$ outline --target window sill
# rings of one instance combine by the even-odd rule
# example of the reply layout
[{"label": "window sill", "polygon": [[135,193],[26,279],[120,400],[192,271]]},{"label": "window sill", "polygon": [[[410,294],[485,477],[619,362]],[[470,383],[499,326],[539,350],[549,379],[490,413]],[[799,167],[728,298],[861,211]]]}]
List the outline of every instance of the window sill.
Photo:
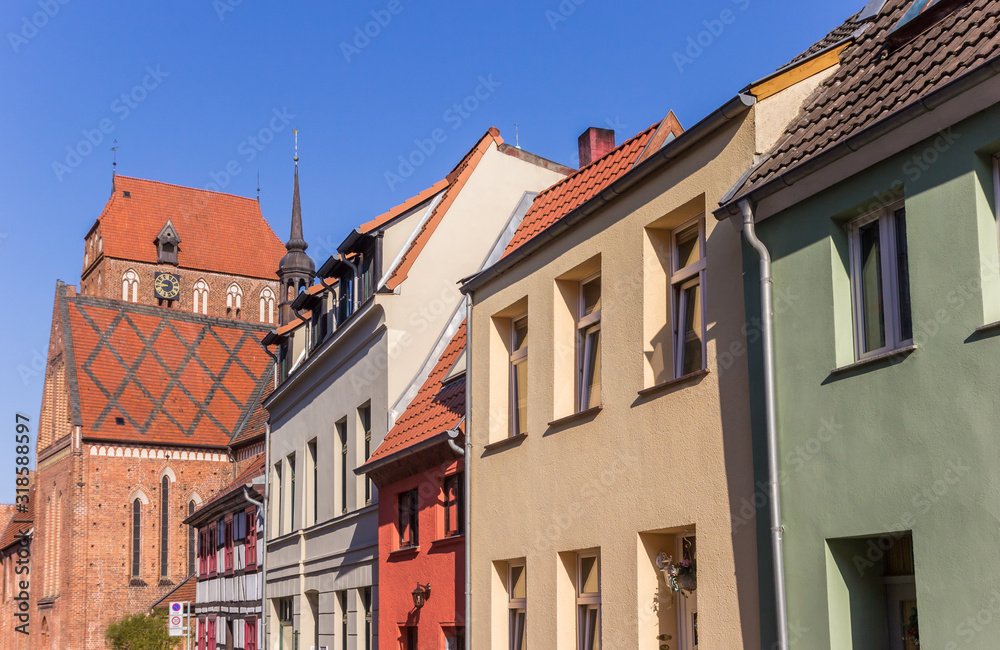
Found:
[{"label": "window sill", "polygon": [[649,397],[690,382],[693,383],[698,380],[711,373],[708,369],[702,369],[677,378],[659,384],[649,388],[638,391],[639,397]]},{"label": "window sill", "polygon": [[901,359],[916,350],[918,346],[914,344],[892,350],[857,361],[848,365],[837,368],[831,371],[832,376],[845,373],[867,366],[881,363],[889,360],[895,362]]},{"label": "window sill", "polygon": [[527,437],[527,433],[523,433],[486,445],[483,450],[487,452],[492,452],[520,445]]},{"label": "window sill", "polygon": [[149,586],[144,581],[138,578],[132,578],[129,583],[129,587],[144,587]]},{"label": "window sill", "polygon": [[431,544],[431,549],[448,546],[455,545],[456,543],[464,541],[464,534],[456,534],[450,536],[435,540]]},{"label": "window sill", "polygon": [[415,555],[419,552],[420,546],[411,546],[409,547],[401,548],[393,551],[389,553],[389,558],[395,558],[408,556]]},{"label": "window sill", "polygon": [[991,332],[996,330],[1000,330],[1000,320],[995,322],[986,324],[976,328],[974,332],[978,333]]},{"label": "window sill", "polygon": [[547,424],[551,428],[558,428],[590,418],[597,415],[603,408],[603,406],[596,406],[550,422]]}]

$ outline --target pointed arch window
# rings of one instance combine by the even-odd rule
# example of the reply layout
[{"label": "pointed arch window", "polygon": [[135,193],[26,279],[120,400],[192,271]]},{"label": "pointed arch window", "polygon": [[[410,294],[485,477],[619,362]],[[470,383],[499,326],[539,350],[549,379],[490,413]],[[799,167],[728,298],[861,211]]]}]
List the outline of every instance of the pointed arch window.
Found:
[{"label": "pointed arch window", "polygon": [[193,312],[200,313],[207,315],[208,309],[209,285],[204,279],[200,279],[194,284],[193,301]]},{"label": "pointed arch window", "polygon": [[170,480],[168,476],[163,476],[161,483],[160,526],[160,574],[161,578],[166,579],[169,573],[168,568],[169,551],[168,547],[169,537],[169,486]]},{"label": "pointed arch window", "polygon": [[[188,526],[188,575],[191,575],[195,573],[196,552],[196,530],[194,526]],[[188,517],[194,514],[196,508],[196,504],[194,500],[190,500],[188,506]]]},{"label": "pointed arch window", "polygon": [[260,297],[260,323],[274,324],[274,316],[275,294],[269,287],[265,287],[261,292]]},{"label": "pointed arch window", "polygon": [[133,578],[138,578],[140,573],[141,545],[141,501],[138,497],[133,500],[132,507],[132,559],[131,574]]},{"label": "pointed arch window", "polygon": [[226,300],[227,308],[227,316],[231,317],[240,318],[242,309],[242,304],[243,292],[241,288],[238,284],[234,283],[228,287]]},{"label": "pointed arch window", "polygon": [[122,300],[135,303],[138,302],[139,277],[134,269],[129,269],[123,274],[122,285]]}]

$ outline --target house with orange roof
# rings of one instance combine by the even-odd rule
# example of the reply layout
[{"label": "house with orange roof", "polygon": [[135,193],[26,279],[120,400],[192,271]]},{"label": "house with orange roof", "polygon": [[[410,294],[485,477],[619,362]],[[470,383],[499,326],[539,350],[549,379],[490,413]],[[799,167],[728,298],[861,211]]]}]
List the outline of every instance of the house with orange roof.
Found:
[{"label": "house with orange roof", "polygon": [[194,573],[197,544],[184,520],[250,465],[264,450],[266,415],[260,404],[273,387],[276,364],[261,342],[278,320],[279,279],[274,273],[285,249],[264,220],[255,200],[119,176],[112,196],[86,238],[81,289],[57,282],[40,419],[33,426],[37,470],[31,550],[31,619],[33,648],[104,648],[106,625],[124,615],[146,611]]},{"label": "house with orange roof", "polygon": [[[267,636],[272,648],[291,647],[297,632],[300,646],[375,648],[382,626],[378,616],[379,490],[369,477],[354,472],[368,461],[420,390],[464,317],[464,301],[456,285],[460,279],[498,260],[536,194],[573,171],[505,143],[495,127],[487,131],[440,182],[349,232],[337,252],[315,270],[319,283],[290,293],[282,324],[266,338],[279,360],[279,385],[265,402],[270,417],[268,531],[266,546]],[[311,271],[303,258],[295,263],[303,280]],[[437,630],[443,644],[445,630]]]},{"label": "house with orange roof", "polygon": [[379,557],[379,638],[390,647],[417,648],[421,638],[425,647],[465,648],[465,604],[464,593],[466,556],[464,448],[466,331],[464,321],[453,335],[415,397],[364,466],[356,471],[372,480],[379,492],[378,529]]},{"label": "house with orange roof", "polygon": [[590,128],[579,138],[581,169],[538,194],[499,261],[462,284],[469,301],[466,385],[470,395],[465,470],[470,477],[471,599],[466,622],[467,646],[485,650],[637,648],[641,650],[715,648],[761,649],[758,555],[753,508],[744,526],[733,515],[755,494],[746,344],[755,334],[744,327],[741,239],[736,229],[706,216],[781,134],[806,99],[840,65],[836,57],[822,52],[805,57],[765,86],[747,89],[685,131],[672,114],[615,147],[614,133]]}]

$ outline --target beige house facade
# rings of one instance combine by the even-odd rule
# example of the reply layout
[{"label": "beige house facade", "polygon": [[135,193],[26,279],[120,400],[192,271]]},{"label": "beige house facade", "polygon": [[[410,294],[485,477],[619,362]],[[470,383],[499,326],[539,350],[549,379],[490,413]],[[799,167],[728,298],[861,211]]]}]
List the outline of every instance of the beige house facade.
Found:
[{"label": "beige house facade", "polygon": [[753,508],[755,483],[746,342],[757,333],[745,325],[740,231],[708,216],[761,153],[771,147],[807,97],[836,68],[836,57],[820,52],[757,84],[684,133],[671,115],[537,197],[501,260],[463,285],[469,299],[469,353],[472,598],[472,645],[484,650],[635,648],[641,649],[761,648],[759,619],[770,579],[758,580],[757,525]]}]

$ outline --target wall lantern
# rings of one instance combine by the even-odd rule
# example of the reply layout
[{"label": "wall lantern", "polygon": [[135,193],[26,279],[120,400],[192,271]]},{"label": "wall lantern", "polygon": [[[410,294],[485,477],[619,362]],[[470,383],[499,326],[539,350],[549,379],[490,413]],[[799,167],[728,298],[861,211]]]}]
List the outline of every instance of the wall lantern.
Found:
[{"label": "wall lantern", "polygon": [[431,590],[431,585],[428,583],[422,587],[418,581],[416,589],[413,590],[412,595],[414,604],[417,609],[421,609],[426,601],[430,596]]}]

